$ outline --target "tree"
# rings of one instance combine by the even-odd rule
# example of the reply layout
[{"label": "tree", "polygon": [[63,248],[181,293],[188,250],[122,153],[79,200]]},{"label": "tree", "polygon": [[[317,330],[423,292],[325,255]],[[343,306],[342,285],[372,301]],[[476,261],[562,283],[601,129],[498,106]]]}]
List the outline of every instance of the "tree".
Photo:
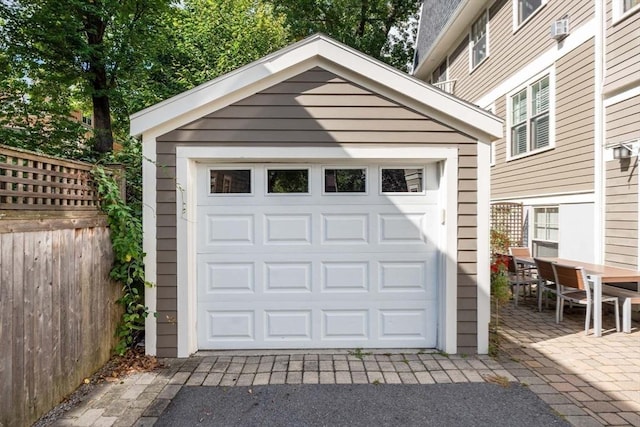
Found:
[{"label": "tree", "polygon": [[415,37],[417,14],[421,1],[417,0],[270,0],[274,5],[276,11],[285,14],[294,38],[301,39],[317,32],[325,33],[354,48],[403,70],[407,69],[413,54],[412,42]]},{"label": "tree", "polygon": [[184,0],[179,7],[175,7],[165,16],[158,33],[160,41],[154,45],[153,57],[141,74],[122,84],[127,86],[128,106],[129,111],[136,111],[210,80],[260,58],[286,45],[289,41],[289,36],[285,26],[285,17],[275,14],[271,5],[260,0]]},{"label": "tree", "polygon": [[113,135],[111,99],[118,88],[119,76],[130,74],[145,64],[149,44],[152,40],[160,18],[169,5],[170,0],[0,0],[0,20],[4,21],[0,34],[6,42],[5,54],[11,64],[19,64],[24,73],[23,79],[30,84],[35,84],[48,89],[43,91],[43,99],[52,99],[60,96],[60,90],[71,98],[73,91],[77,91],[77,99],[87,98],[91,100],[94,132],[94,150],[99,153],[109,152],[113,146]]}]

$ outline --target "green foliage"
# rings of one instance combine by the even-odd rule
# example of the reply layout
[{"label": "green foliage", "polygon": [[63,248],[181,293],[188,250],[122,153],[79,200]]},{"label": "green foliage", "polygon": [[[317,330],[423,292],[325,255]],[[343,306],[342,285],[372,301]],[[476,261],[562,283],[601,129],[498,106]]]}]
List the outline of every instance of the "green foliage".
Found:
[{"label": "green foliage", "polygon": [[506,263],[507,261],[498,255],[491,266],[491,295],[497,305],[501,305],[507,302],[510,297],[510,287]]},{"label": "green foliage", "polygon": [[287,22],[295,39],[301,39],[317,32],[324,33],[354,48],[403,70],[407,69],[413,56],[412,42],[415,38],[417,27],[417,14],[421,1],[417,0],[271,0],[277,12],[284,13],[287,17]]},{"label": "green foliage", "polygon": [[173,7],[165,15],[159,25],[158,39],[150,48],[150,58],[144,72],[121,81],[122,86],[128,86],[128,110],[134,112],[192,88],[249,63],[279,49],[289,43],[289,37],[283,16],[275,14],[271,5],[259,0],[184,0],[179,7]]},{"label": "green foliage", "polygon": [[491,254],[506,254],[510,245],[510,240],[508,234],[504,231],[492,228],[490,231],[490,246]]},{"label": "green foliage", "polygon": [[140,218],[132,208],[123,202],[118,185],[113,177],[105,171],[103,167],[97,165],[92,172],[100,195],[102,209],[107,214],[114,254],[114,264],[110,273],[112,278],[122,284],[123,296],[117,301],[124,309],[120,324],[117,330],[119,341],[115,351],[121,355],[135,342],[144,329],[145,319],[149,314],[148,309],[144,305],[144,288],[151,285],[145,281],[142,245],[142,224]]}]

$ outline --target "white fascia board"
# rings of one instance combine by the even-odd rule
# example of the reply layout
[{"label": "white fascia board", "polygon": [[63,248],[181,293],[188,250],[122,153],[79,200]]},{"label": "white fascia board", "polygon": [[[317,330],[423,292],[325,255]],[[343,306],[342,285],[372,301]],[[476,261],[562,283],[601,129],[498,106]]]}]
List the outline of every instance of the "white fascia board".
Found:
[{"label": "white fascia board", "polygon": [[428,80],[433,70],[442,63],[457,41],[468,35],[469,29],[473,21],[483,9],[486,9],[486,3],[482,1],[472,0],[466,0],[461,2],[448,21],[422,60],[413,71],[413,75],[423,80]]},{"label": "white fascia board", "polygon": [[461,99],[449,94],[380,62],[342,45],[331,44],[324,47],[321,56],[320,66],[339,75],[346,76],[367,88],[400,103],[432,118],[444,124],[478,139],[488,141],[495,140],[503,136],[503,121],[491,113]]},{"label": "white fascia board", "polygon": [[317,45],[312,42],[323,36],[314,36],[276,52],[261,59],[196,87],[131,115],[130,134],[136,136],[167,122],[167,118],[174,118],[205,106],[230,94],[248,87],[256,82],[274,75],[290,67],[294,67],[305,60],[317,56]]},{"label": "white fascia board", "polygon": [[322,66],[339,75],[348,75],[354,82],[359,83],[431,117],[443,123],[478,139],[493,140],[502,137],[502,120],[473,105],[437,89],[425,83],[325,36],[317,35],[263,59],[156,105],[131,116],[131,134],[136,135],[147,132],[160,135],[259,91],[316,66]]}]

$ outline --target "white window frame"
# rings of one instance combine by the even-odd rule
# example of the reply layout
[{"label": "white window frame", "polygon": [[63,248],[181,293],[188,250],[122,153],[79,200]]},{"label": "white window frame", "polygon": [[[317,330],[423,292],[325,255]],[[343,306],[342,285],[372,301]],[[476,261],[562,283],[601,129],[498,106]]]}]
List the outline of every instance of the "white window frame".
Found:
[{"label": "white window frame", "polygon": [[[279,197],[302,196],[312,196],[312,170],[309,164],[300,165],[302,164],[270,164],[264,167],[264,193],[265,197]],[[271,170],[307,170],[307,192],[276,193],[269,192],[269,177],[268,175]]]},{"label": "white window frame", "polygon": [[[430,79],[432,84],[444,82],[449,80],[449,65],[448,56],[442,61],[441,61],[431,74],[431,78]],[[440,70],[440,67],[444,64],[445,66],[444,79],[439,79],[438,81],[434,80],[433,76],[437,70]],[[441,74],[440,77],[441,78],[443,74]]]},{"label": "white window frame", "polygon": [[[207,169],[208,188],[207,192],[209,197],[249,197],[254,196],[255,192],[255,172],[253,166],[224,165],[215,165]],[[250,170],[250,183],[251,191],[248,193],[223,193],[225,192],[217,193],[211,192],[211,186],[210,182],[211,176],[211,172],[215,170]]]},{"label": "white window frame", "polygon": [[[369,183],[370,179],[369,170],[367,166],[351,166],[339,165],[341,166],[324,165],[321,169],[321,175],[322,195],[331,197],[338,196],[340,197],[345,196],[365,196],[369,194]],[[346,169],[359,170],[365,170],[365,192],[325,192],[326,185],[325,180],[326,179],[325,172],[327,169],[330,170]]]},{"label": "white window frame", "polygon": [[[379,166],[378,173],[378,194],[381,195],[406,196],[411,196],[422,195],[426,194],[426,170],[424,166],[416,165],[401,165],[385,164]],[[383,191],[382,186],[382,173],[383,169],[415,169],[421,171],[421,181],[422,191],[413,192],[408,188],[409,191],[405,192],[387,192]]]},{"label": "white window frame", "polygon": [[[486,61],[490,54],[489,47],[489,11],[487,8],[472,24],[470,28],[468,37],[469,39],[469,72],[472,72],[482,64]],[[473,40],[473,29],[477,22],[484,17],[485,19],[485,31],[484,35],[485,41],[485,55],[477,64],[473,65],[474,55],[474,48],[476,45]]]},{"label": "white window frame", "polygon": [[[529,79],[524,83],[513,90],[506,95],[506,148],[507,156],[506,161],[510,161],[537,154],[538,153],[550,150],[555,148],[555,118],[556,108],[555,91],[556,85],[555,68],[551,67]],[[532,117],[531,110],[531,86],[535,83],[546,76],[549,76],[549,107],[548,111],[549,119],[549,143],[547,146],[531,150],[531,142],[530,121]],[[526,118],[527,124],[527,144],[528,150],[515,156],[512,152],[512,116],[513,110],[512,101],[512,97],[526,89],[527,91],[527,114]]]},{"label": "white window frame", "polygon": [[613,0],[612,5],[613,11],[612,9],[613,15],[613,24],[617,23],[624,20],[630,16],[636,13],[640,12],[640,2],[636,5],[625,11],[624,8],[624,0]]},{"label": "white window frame", "polygon": [[541,0],[541,5],[535,10],[526,18],[520,22],[519,19],[519,6],[520,2],[526,0],[512,0],[513,29],[514,33],[528,22],[543,9],[546,4],[547,4],[548,0]]},{"label": "white window frame", "polygon": [[[539,256],[535,251],[536,246],[536,242],[555,244],[558,251],[559,251],[560,232],[559,225],[559,205],[542,205],[538,206],[532,206],[532,212],[531,231],[530,236],[532,251],[534,252],[534,256]],[[536,237],[537,225],[537,211],[541,209],[545,209],[545,211],[549,209],[555,209],[558,217],[557,223],[555,224],[556,228],[557,235],[557,240],[543,239]],[[551,223],[545,221],[545,230],[549,229],[548,225]]]}]

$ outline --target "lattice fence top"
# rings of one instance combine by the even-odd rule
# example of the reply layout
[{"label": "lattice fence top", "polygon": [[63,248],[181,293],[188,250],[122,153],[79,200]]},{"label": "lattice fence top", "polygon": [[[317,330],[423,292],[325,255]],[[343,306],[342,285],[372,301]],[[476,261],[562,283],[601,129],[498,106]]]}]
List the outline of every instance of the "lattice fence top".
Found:
[{"label": "lattice fence top", "polygon": [[93,166],[87,163],[66,160],[0,145],[0,210],[97,210],[99,203],[97,192],[94,188],[90,172]]},{"label": "lattice fence top", "polygon": [[523,246],[523,205],[519,203],[495,203],[491,205],[490,221],[491,229],[494,230],[505,233],[508,237],[510,246]]}]

